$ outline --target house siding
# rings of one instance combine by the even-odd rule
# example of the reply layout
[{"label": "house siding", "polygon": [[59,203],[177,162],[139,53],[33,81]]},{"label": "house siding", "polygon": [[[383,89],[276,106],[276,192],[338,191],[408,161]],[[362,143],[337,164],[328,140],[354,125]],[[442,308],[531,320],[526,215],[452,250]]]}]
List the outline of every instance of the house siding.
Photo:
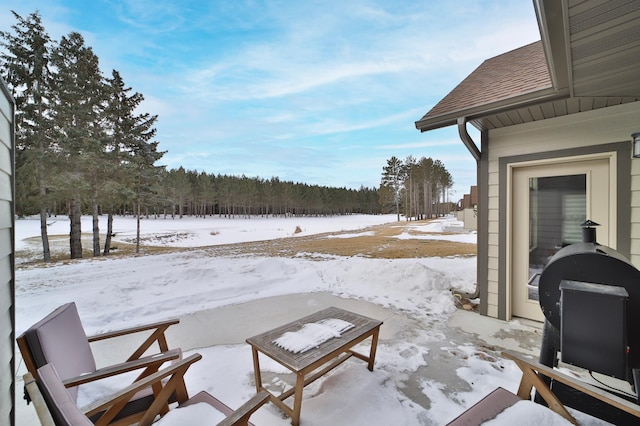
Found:
[{"label": "house siding", "polygon": [[14,374],[15,362],[14,357],[15,325],[14,308],[14,283],[15,279],[14,264],[14,136],[13,128],[14,112],[13,101],[4,83],[0,79],[0,363],[3,367],[0,371],[0,424],[7,425],[15,425],[15,393]]},{"label": "house siding", "polygon": [[507,165],[519,162],[615,151],[617,155],[617,188],[618,192],[616,249],[629,258],[636,267],[640,267],[640,160],[630,160],[630,135],[640,130],[640,102],[626,104],[529,123],[502,128],[489,131],[487,149],[482,154],[487,156],[488,172],[487,202],[488,232],[486,253],[487,259],[487,295],[483,309],[489,316],[504,319],[510,318],[507,255],[508,236],[507,211]]},{"label": "house siding", "polygon": [[[499,279],[499,241],[498,237],[500,233],[499,218],[498,173],[495,161],[488,160],[488,177],[487,181],[488,185],[487,192],[488,223],[487,252],[487,280],[486,315],[492,317],[496,318],[500,317],[498,310],[499,302],[499,289],[498,285]],[[496,172],[492,172],[495,168]]]}]

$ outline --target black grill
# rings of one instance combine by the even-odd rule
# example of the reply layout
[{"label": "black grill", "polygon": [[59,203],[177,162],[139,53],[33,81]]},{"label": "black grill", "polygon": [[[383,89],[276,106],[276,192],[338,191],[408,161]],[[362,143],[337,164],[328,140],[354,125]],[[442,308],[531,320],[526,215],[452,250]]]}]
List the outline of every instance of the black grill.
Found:
[{"label": "black grill", "polygon": [[[541,347],[540,362],[551,367],[557,366],[559,351],[562,361],[585,369],[628,381],[638,393],[637,381],[640,377],[640,272],[622,254],[611,248],[596,243],[595,222],[588,221],[583,224],[583,242],[570,245],[560,249],[549,261],[539,278],[539,302],[546,319]],[[617,424],[627,424],[624,416],[599,405],[585,395],[568,394],[574,391],[566,390],[567,394],[563,396],[561,387],[555,386],[554,391],[560,399],[577,409]],[[632,399],[637,403],[640,398]]]},{"label": "black grill", "polygon": [[[592,241],[577,243],[564,247],[553,256],[543,270],[539,282],[539,297],[540,305],[547,320],[557,329],[561,329],[563,315],[581,320],[586,325],[596,323],[608,333],[620,333],[620,327],[625,327],[628,345],[629,368],[640,368],[640,272],[625,257],[615,250]],[[571,290],[577,294],[580,290],[580,283],[584,283],[584,292],[593,293],[592,284],[622,288],[629,294],[626,303],[626,319],[621,323],[612,320],[613,313],[609,311],[622,307],[618,304],[608,302],[612,293],[601,287],[601,305],[592,307],[572,304],[563,311],[561,285],[563,281],[575,283]],[[588,235],[593,235],[593,222],[590,223]],[[608,368],[588,368],[592,370],[602,372]],[[627,352],[627,347],[620,349]],[[618,377],[626,380],[629,377]],[[585,302],[590,298],[584,297]],[[593,297],[598,298],[597,294]]]}]

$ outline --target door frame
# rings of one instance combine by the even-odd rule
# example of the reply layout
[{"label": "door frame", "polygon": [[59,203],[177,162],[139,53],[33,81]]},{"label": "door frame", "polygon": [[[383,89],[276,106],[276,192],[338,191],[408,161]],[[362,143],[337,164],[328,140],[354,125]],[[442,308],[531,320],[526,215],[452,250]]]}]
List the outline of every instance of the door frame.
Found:
[{"label": "door frame", "polygon": [[[563,157],[571,157],[606,152],[617,152],[617,178],[618,202],[616,214],[617,220],[617,251],[627,258],[631,258],[631,183],[632,173],[631,144],[628,139],[602,143],[602,144],[562,148],[556,150],[535,152],[511,149],[508,155],[492,156],[492,151],[487,137],[483,141],[482,173],[479,178],[479,218],[485,218],[479,223],[478,272],[478,284],[480,291],[480,313],[504,320],[508,320],[507,311],[508,302],[506,268],[508,230],[507,225],[507,164]],[[489,313],[490,306],[496,306],[497,312]],[[497,163],[497,174],[492,171],[495,163]]]},{"label": "door frame", "polygon": [[617,246],[618,224],[618,154],[615,150],[590,154],[547,158],[506,163],[506,218],[505,263],[505,307],[506,319],[511,319],[513,315],[513,305],[514,301],[513,288],[514,283],[512,282],[514,257],[513,252],[513,217],[514,213],[513,196],[514,183],[513,185],[514,172],[519,169],[539,167],[551,165],[560,166],[564,164],[572,164],[596,160],[606,160],[608,164],[609,219],[608,228],[609,240],[607,245],[615,250]]}]

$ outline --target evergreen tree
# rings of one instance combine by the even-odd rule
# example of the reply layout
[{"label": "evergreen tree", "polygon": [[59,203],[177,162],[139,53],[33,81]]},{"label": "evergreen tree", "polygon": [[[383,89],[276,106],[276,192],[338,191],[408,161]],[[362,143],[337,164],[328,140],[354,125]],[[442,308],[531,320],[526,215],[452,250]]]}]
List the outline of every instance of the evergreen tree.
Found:
[{"label": "evergreen tree", "polygon": [[396,157],[394,156],[387,160],[387,165],[383,167],[383,171],[381,183],[381,187],[384,187],[388,189],[388,193],[392,196],[393,203],[396,209],[397,219],[400,222],[400,205],[402,198],[402,190],[404,182],[404,172],[402,162]]},{"label": "evergreen tree", "polygon": [[433,184],[434,188],[434,192],[436,195],[436,210],[439,216],[446,212],[441,211],[440,202],[446,205],[448,201],[447,197],[449,190],[453,184],[453,180],[452,177],[444,165],[440,160],[435,160],[433,166],[434,172],[433,170],[434,179]]},{"label": "evergreen tree", "polygon": [[432,200],[433,192],[432,184],[433,178],[433,166],[434,162],[433,159],[422,157],[418,163],[418,172],[421,179],[423,203],[423,213],[425,218],[431,218],[433,213],[432,207],[433,205],[433,198]]},{"label": "evergreen tree", "polygon": [[[82,204],[84,198],[90,198],[95,218],[97,214],[97,187],[100,181],[99,173],[104,163],[102,140],[103,132],[101,125],[102,110],[105,97],[105,92],[98,59],[90,47],[85,46],[83,37],[79,33],[73,32],[62,38],[52,57],[52,62],[57,71],[54,81],[57,91],[53,110],[58,140],[59,161],[64,164],[64,171],[59,174],[58,184],[70,200],[69,214],[70,218],[70,258],[82,258],[81,226]],[[99,245],[95,243],[96,235],[100,234],[94,219],[94,254]]]},{"label": "evergreen tree", "polygon": [[47,228],[48,193],[50,188],[50,175],[54,173],[51,157],[52,149],[51,121],[49,111],[51,100],[51,71],[49,67],[51,40],[44,28],[39,14],[35,12],[24,18],[12,11],[18,23],[11,27],[15,33],[0,31],[0,43],[6,50],[0,54],[0,68],[3,78],[13,90],[13,96],[16,102],[16,184],[18,196],[17,211],[28,215],[32,201],[40,215],[40,226],[44,261],[49,262],[51,258]]},{"label": "evergreen tree", "polygon": [[162,157],[163,153],[157,152],[157,142],[150,142],[156,132],[153,126],[158,117],[146,113],[136,114],[136,111],[144,99],[143,95],[137,92],[131,94],[131,88],[126,86],[118,71],[112,70],[112,78],[107,79],[107,99],[104,114],[104,125],[106,132],[106,147],[107,165],[104,175],[108,181],[109,185],[105,186],[102,198],[103,202],[107,202],[108,222],[107,239],[105,243],[104,254],[108,254],[110,249],[110,242],[115,205],[119,202],[133,201],[136,205],[136,210],[139,214],[142,198],[152,193],[153,180],[158,177],[158,172],[154,167],[154,163]]},{"label": "evergreen tree", "polygon": [[418,204],[416,194],[417,193],[416,186],[417,180],[414,181],[414,175],[416,172],[416,161],[414,157],[410,155],[405,160],[402,167],[404,176],[406,201],[405,206],[405,214],[407,221],[414,217],[414,211],[416,214],[416,219],[418,215],[416,207]]},{"label": "evergreen tree", "polygon": [[128,135],[127,158],[124,163],[128,175],[133,176],[135,202],[137,219],[136,248],[136,253],[139,253],[140,243],[140,227],[141,207],[143,204],[147,205],[155,203],[154,197],[165,166],[156,166],[156,162],[161,159],[165,152],[163,151],[158,151],[158,141],[151,141],[156,133],[156,129],[152,127],[158,116],[151,116],[148,112],[134,117],[135,126]]}]

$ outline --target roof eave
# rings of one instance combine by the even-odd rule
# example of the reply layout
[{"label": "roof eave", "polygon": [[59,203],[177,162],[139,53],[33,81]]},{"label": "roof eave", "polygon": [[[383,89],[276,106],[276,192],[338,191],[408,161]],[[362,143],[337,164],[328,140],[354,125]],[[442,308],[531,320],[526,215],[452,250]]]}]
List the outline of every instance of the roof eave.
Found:
[{"label": "roof eave", "polygon": [[551,87],[532,92],[487,104],[475,106],[475,107],[453,111],[445,114],[424,118],[415,122],[416,129],[422,132],[433,130],[440,128],[456,125],[460,117],[466,118],[466,122],[520,108],[525,108],[534,105],[557,100],[564,99],[569,97],[569,90],[567,89],[558,91]]}]

